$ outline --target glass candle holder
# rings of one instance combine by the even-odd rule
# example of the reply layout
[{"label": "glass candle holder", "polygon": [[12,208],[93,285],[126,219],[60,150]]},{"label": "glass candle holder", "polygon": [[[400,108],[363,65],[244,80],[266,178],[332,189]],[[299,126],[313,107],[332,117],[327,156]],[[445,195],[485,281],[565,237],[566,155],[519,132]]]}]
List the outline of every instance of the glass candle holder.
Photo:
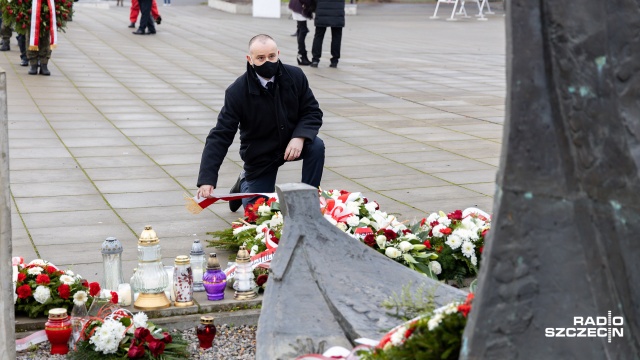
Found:
[{"label": "glass candle holder", "polygon": [[193,292],[200,292],[205,291],[203,284],[203,276],[205,268],[205,254],[202,247],[201,241],[197,239],[193,242],[190,254],[191,265],[193,276]]},{"label": "glass candle holder", "polygon": [[193,306],[193,276],[189,256],[181,255],[176,257],[174,264],[175,264],[173,274],[173,286],[175,297],[174,306],[184,307],[185,306]]},{"label": "glass candle holder", "polygon": [[138,297],[134,303],[134,308],[142,310],[156,310],[166,308],[172,306],[164,292],[168,282],[168,276],[164,270],[161,258],[161,249],[158,237],[150,226],[146,226],[140,237],[138,243],[138,264],[137,269],[134,275],[134,282],[136,289],[139,293]]},{"label": "glass candle holder", "polygon": [[203,349],[207,349],[211,348],[216,334],[216,328],[214,324],[214,318],[211,316],[202,316],[200,320],[200,324],[197,326],[196,331],[199,342],[199,346]]},{"label": "glass candle holder", "polygon": [[68,345],[72,332],[72,324],[67,314],[67,310],[63,308],[56,308],[49,310],[48,320],[45,324],[45,333],[51,345],[50,354],[54,355],[56,354],[63,355],[68,353],[69,349]]},{"label": "glass candle holder", "polygon": [[233,286],[235,290],[234,298],[238,300],[249,300],[257,297],[256,284],[254,281],[254,276],[251,268],[250,257],[249,253],[244,245],[240,247],[236,259],[237,266],[236,264],[235,280]]},{"label": "glass candle holder", "polygon": [[102,243],[101,252],[103,257],[104,279],[103,286],[102,288],[111,291],[117,291],[119,284],[124,283],[122,272],[122,266],[121,257],[123,250],[121,243],[114,237],[109,237]]},{"label": "glass candle holder", "polygon": [[223,300],[226,286],[226,274],[222,271],[215,253],[210,253],[207,264],[207,270],[203,277],[203,282],[207,295],[208,300]]}]

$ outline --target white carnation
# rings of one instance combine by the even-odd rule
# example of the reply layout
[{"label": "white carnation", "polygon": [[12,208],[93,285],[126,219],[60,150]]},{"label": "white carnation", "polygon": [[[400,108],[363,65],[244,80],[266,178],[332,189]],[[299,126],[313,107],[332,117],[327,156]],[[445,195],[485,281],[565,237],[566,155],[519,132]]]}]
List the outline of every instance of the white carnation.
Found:
[{"label": "white carnation", "polygon": [[147,326],[148,316],[143,312],[137,312],[133,317],[134,327],[136,328],[141,327],[146,328]]},{"label": "white carnation", "polygon": [[74,277],[67,275],[61,275],[60,277],[60,281],[65,284],[67,285],[71,285],[75,283],[75,281],[76,281]]},{"label": "white carnation", "polygon": [[43,304],[50,298],[51,293],[49,288],[45,286],[38,286],[35,291],[33,297],[34,295],[35,300],[40,303]]},{"label": "white carnation", "polygon": [[35,267],[30,268],[27,270],[28,274],[33,275],[40,275],[42,273],[43,269],[41,267],[37,266]]},{"label": "white carnation", "polygon": [[354,215],[354,216],[349,217],[347,220],[347,224],[351,227],[355,227],[359,225],[360,221],[359,217]]},{"label": "white carnation", "polygon": [[401,241],[398,246],[400,250],[404,253],[413,250],[413,246],[410,242],[406,241]]},{"label": "white carnation", "polygon": [[260,206],[259,206],[257,211],[260,216],[265,216],[270,214],[271,212],[271,207],[268,205],[262,205]]},{"label": "white carnation", "polygon": [[463,241],[459,236],[453,234],[449,236],[445,242],[450,248],[454,250],[458,248],[462,245]]},{"label": "white carnation", "polygon": [[426,223],[430,225],[432,223],[435,221],[437,221],[439,218],[440,217],[438,213],[431,213],[427,218],[427,219]]},{"label": "white carnation", "polygon": [[467,257],[469,258],[473,255],[475,254],[474,248],[476,247],[469,241],[464,241],[461,247],[462,254]]},{"label": "white carnation", "polygon": [[440,217],[437,219],[438,223],[444,225],[448,227],[451,223],[451,221],[448,217],[444,216]]},{"label": "white carnation", "polygon": [[437,275],[441,274],[442,270],[441,264],[439,262],[435,261],[431,261],[429,264],[429,267],[433,274]]}]

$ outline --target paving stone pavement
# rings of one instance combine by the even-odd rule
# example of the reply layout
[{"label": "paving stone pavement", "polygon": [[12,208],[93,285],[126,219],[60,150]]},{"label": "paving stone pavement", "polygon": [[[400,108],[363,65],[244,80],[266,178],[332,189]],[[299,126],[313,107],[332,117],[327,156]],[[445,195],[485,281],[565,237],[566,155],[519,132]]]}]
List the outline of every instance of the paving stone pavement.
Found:
[{"label": "paving stone pavement", "polygon": [[[30,259],[38,256],[72,269],[93,280],[102,278],[100,246],[105,237],[115,236],[124,244],[125,279],[136,264],[136,241],[145,224],[152,224],[161,240],[165,265],[170,265],[176,255],[188,253],[193,238],[207,239],[205,232],[224,228],[241,214],[230,212],[226,203],[216,204],[197,216],[185,211],[183,194],[194,194],[203,143],[223,103],[224,89],[244,71],[248,38],[258,33],[269,33],[277,40],[284,63],[296,63],[295,22],[289,19],[262,19],[220,12],[203,5],[182,5],[176,0],[173,7],[160,7],[163,20],[155,36],[134,36],[128,26],[128,6],[115,8],[115,2],[85,3],[81,0],[49,63],[52,76],[27,76],[27,68],[20,67],[18,48],[12,40],[12,50],[0,53],[0,66],[7,72],[13,236],[13,254]],[[403,220],[420,219],[428,212],[476,206],[491,212],[495,177],[501,149],[505,96],[505,41],[504,18],[500,12],[483,22],[472,19],[455,22],[430,19],[434,4],[359,4],[357,16],[348,17],[343,36],[342,55],[338,69],[329,68],[329,34],[319,68],[303,68],[325,115],[320,136],[325,140],[327,156],[322,188],[360,191]],[[227,192],[241,168],[237,143],[233,144],[220,171],[220,192]],[[300,162],[282,166],[277,182],[299,182]],[[313,29],[306,41],[311,49]],[[451,10],[443,6],[443,17]]]}]

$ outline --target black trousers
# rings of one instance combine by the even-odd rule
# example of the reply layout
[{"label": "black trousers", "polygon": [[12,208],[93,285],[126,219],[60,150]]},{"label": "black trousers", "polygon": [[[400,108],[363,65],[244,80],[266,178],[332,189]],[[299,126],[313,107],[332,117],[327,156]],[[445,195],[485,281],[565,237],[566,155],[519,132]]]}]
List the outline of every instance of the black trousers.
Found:
[{"label": "black trousers", "polygon": [[151,15],[152,0],[139,0],[139,3],[141,15],[140,25],[139,30],[143,31],[147,30],[147,32],[154,33],[156,32],[154,21],[152,20]]},{"label": "black trousers", "polygon": [[[337,63],[340,57],[340,53],[342,33],[342,27],[331,27],[331,56],[332,54],[331,63]],[[321,57],[323,40],[327,27],[316,27],[314,37],[312,49],[312,61],[319,62]]]},{"label": "black trousers", "polygon": [[309,32],[307,25],[307,21],[306,20],[304,21],[297,21],[297,34],[298,50],[298,54],[305,56],[306,56],[307,53],[305,41],[307,33]]}]

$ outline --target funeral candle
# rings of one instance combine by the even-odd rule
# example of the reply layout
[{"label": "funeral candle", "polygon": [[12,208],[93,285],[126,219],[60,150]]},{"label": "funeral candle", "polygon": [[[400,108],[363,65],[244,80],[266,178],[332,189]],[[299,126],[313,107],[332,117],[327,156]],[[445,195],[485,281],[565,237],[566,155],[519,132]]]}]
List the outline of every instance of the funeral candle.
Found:
[{"label": "funeral candle", "polygon": [[131,286],[127,283],[122,283],[124,284],[119,284],[118,289],[118,291],[119,305],[124,306],[130,306],[132,301]]}]

